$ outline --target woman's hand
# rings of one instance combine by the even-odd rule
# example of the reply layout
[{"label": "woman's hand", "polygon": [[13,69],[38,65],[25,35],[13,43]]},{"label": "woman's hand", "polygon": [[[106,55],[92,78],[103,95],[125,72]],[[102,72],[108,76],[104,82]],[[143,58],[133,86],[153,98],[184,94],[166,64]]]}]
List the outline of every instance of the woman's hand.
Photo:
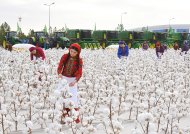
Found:
[{"label": "woman's hand", "polygon": [[60,75],[59,73],[58,78],[62,78],[63,77],[61,73]]},{"label": "woman's hand", "polygon": [[73,86],[78,82],[76,80],[72,82],[68,85],[71,87]]}]

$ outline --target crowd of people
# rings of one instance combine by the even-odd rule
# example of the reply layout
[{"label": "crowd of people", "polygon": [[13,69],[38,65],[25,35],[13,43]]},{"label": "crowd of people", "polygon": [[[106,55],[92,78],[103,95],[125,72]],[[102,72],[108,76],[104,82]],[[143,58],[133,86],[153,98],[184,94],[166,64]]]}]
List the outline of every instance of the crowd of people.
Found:
[{"label": "crowd of people", "polygon": [[[119,45],[117,54],[118,58],[124,57],[128,57],[129,53],[129,49],[127,44],[123,41],[119,41],[118,43]],[[167,52],[167,46],[164,42],[163,44],[159,41],[157,41],[155,45],[156,56],[159,58],[161,58],[161,57],[166,50]],[[187,53],[189,49],[189,44],[187,40],[185,40],[181,48],[181,54],[183,53],[187,54]],[[144,41],[142,44],[142,49],[145,51],[149,49],[149,45],[147,41]],[[173,47],[175,51],[176,50],[180,50],[180,48],[177,42],[175,42]]]}]

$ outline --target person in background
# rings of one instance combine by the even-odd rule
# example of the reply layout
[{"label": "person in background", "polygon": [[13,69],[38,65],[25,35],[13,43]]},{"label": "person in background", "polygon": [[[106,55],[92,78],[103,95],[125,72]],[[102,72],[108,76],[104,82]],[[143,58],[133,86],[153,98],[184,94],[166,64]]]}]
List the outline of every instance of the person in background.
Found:
[{"label": "person in background", "polygon": [[128,57],[129,53],[128,45],[126,45],[125,41],[120,41],[118,42],[119,46],[117,54],[118,58],[124,57]]},{"label": "person in background", "polygon": [[30,59],[33,60],[34,60],[34,56],[35,58],[36,59],[42,58],[43,61],[45,59],[45,55],[43,49],[39,47],[32,47],[29,49],[30,53]]},{"label": "person in background", "polygon": [[167,51],[167,44],[165,43],[161,46],[163,46],[164,51]]},{"label": "person in background", "polygon": [[147,50],[149,47],[148,43],[146,42],[148,41],[144,41],[142,45],[142,49],[145,50]]},{"label": "person in background", "polygon": [[159,41],[157,41],[156,46],[156,54],[158,58],[161,58],[162,54],[163,56],[164,50],[164,46],[162,45],[161,44]]},{"label": "person in background", "polygon": [[179,50],[179,46],[177,42],[175,42],[174,45],[174,50]]},{"label": "person in background", "polygon": [[181,52],[181,53],[185,52],[186,55],[189,49],[189,45],[187,40],[185,40],[182,47]]},{"label": "person in background", "polygon": [[6,43],[5,49],[10,50],[8,51],[12,51],[12,45],[8,40]]},{"label": "person in background", "polygon": [[36,45],[35,43],[36,47],[40,47],[39,41],[36,41]]},{"label": "person in background", "polygon": [[[66,79],[69,84],[70,89],[70,93],[72,93],[72,97],[69,99],[74,102],[75,106],[74,110],[79,111],[78,105],[77,88],[77,83],[81,77],[82,75],[82,68],[83,62],[81,58],[80,59],[81,48],[79,44],[75,43],[73,44],[71,44],[69,48],[69,52],[68,54],[64,54],[61,58],[59,63],[57,71],[59,79],[60,78]],[[70,115],[69,114],[69,113],[71,109],[67,108],[64,109],[66,114],[63,114],[63,118]],[[75,121],[77,123],[81,122],[80,121],[79,116],[78,117]]]}]

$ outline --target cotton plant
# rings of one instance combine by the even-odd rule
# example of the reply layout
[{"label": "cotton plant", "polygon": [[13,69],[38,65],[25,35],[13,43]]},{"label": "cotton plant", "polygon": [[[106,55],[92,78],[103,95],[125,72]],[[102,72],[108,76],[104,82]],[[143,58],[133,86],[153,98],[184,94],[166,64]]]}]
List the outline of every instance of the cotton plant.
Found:
[{"label": "cotton plant", "polygon": [[[154,120],[142,122],[143,128],[149,128],[149,133],[170,133],[172,128],[172,133],[188,133],[188,130],[181,128],[179,124],[184,117],[188,116],[189,106],[189,85],[190,87],[189,74],[188,55],[180,56],[179,53],[169,49],[159,60],[156,59],[155,52],[151,49],[145,52],[140,50],[131,49],[128,58],[119,60],[116,54],[117,50],[83,50],[81,54],[84,63],[83,70],[83,76],[78,84],[79,113],[73,110],[74,104],[65,98],[73,96],[66,92],[67,86],[61,91],[56,90],[58,81],[57,74],[57,66],[60,59],[65,50],[49,49],[45,51],[47,59],[44,61],[38,61],[34,62],[29,60],[29,52],[24,52],[20,53],[16,52],[9,52],[1,50],[0,61],[0,94],[4,100],[2,105],[6,105],[7,111],[10,113],[6,115],[6,122],[9,121],[7,131],[15,131],[15,121],[19,120],[18,126],[25,126],[17,128],[30,133],[37,128],[45,128],[46,133],[63,133],[67,131],[71,133],[97,133],[101,128],[106,133],[122,133],[124,123],[126,122],[130,115],[130,121],[134,122],[138,120],[138,117],[146,112],[153,116]],[[67,124],[61,124],[61,117],[65,104],[72,109],[71,116],[64,119]],[[142,128],[138,122],[132,133],[143,133]],[[79,114],[82,122],[77,126],[73,121]],[[20,114],[14,115],[15,111]],[[16,109],[14,111],[14,103]]]},{"label": "cotton plant", "polygon": [[3,100],[4,101],[2,97],[0,99],[0,119],[1,127],[0,132],[3,134],[4,134],[8,133],[8,129],[10,129],[13,125],[13,124],[7,117],[8,112],[7,109],[7,105],[3,104]]}]

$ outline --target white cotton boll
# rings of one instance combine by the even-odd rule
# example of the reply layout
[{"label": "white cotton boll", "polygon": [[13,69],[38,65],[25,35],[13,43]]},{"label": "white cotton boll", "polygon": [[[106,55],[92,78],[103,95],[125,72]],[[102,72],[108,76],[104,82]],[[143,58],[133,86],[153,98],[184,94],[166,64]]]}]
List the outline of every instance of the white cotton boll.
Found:
[{"label": "white cotton boll", "polygon": [[165,116],[166,119],[171,120],[172,120],[173,117],[171,116],[173,115],[167,114]]},{"label": "white cotton boll", "polygon": [[32,121],[27,121],[26,124],[28,128],[32,129],[33,125]]},{"label": "white cotton boll", "polygon": [[1,95],[0,98],[0,103],[4,103],[4,99]]},{"label": "white cotton boll", "polygon": [[39,109],[43,108],[44,104],[42,103],[37,103],[36,105],[35,103],[35,108],[38,109]]},{"label": "white cotton boll", "polygon": [[156,133],[157,128],[156,130],[156,125],[152,123],[149,123],[149,132],[152,132],[150,133],[154,134],[155,131]]},{"label": "white cotton boll", "polygon": [[50,119],[49,118],[48,114],[46,113],[43,114],[43,119],[46,120]]},{"label": "white cotton boll", "polygon": [[45,133],[49,133],[50,129],[51,128],[45,128],[44,132],[45,130]]},{"label": "white cotton boll", "polygon": [[54,93],[55,96],[57,97],[61,96],[61,91],[57,90],[55,90]]},{"label": "white cotton boll", "polygon": [[156,132],[150,132],[147,134],[159,134]]},{"label": "white cotton boll", "polygon": [[89,132],[90,133],[97,131],[96,130],[96,129],[93,125],[89,125],[87,128],[87,129]]},{"label": "white cotton boll", "polygon": [[66,117],[65,120],[65,122],[69,123],[73,122],[73,119],[70,117]]},{"label": "white cotton boll", "polygon": [[93,116],[89,116],[89,120],[94,120],[96,118]]},{"label": "white cotton boll", "polygon": [[54,104],[54,102],[55,104],[57,100],[56,97],[52,96],[50,98],[49,96],[49,101]]},{"label": "white cotton boll", "polygon": [[48,112],[48,115],[50,115],[54,113],[53,109],[49,109],[51,110],[48,110],[47,114]]},{"label": "white cotton boll", "polygon": [[14,120],[17,121],[19,121],[19,123],[21,119],[22,121],[22,117],[21,116],[17,116],[17,118],[16,116]]},{"label": "white cotton boll", "polygon": [[70,109],[74,108],[75,106],[74,102],[70,100],[69,99],[67,103],[65,103],[65,107],[69,108]]},{"label": "white cotton boll", "polygon": [[0,114],[5,115],[3,114],[7,114],[7,105],[3,104],[1,104],[1,107]]},{"label": "white cotton boll", "polygon": [[27,128],[23,128],[22,130],[22,134],[27,134],[28,133],[28,129]]},{"label": "white cotton boll", "polygon": [[39,101],[39,98],[37,96],[33,96],[31,99],[32,104],[34,104]]},{"label": "white cotton boll", "polygon": [[97,125],[96,128],[100,130],[103,129],[104,129],[104,125],[101,123]]},{"label": "white cotton boll", "polygon": [[146,121],[153,121],[153,115],[150,113],[142,113],[138,115],[138,121],[142,123]]},{"label": "white cotton boll", "polygon": [[74,110],[72,110],[71,113],[73,115],[71,115],[73,119],[77,119],[77,118],[79,114],[79,112]]},{"label": "white cotton boll", "polygon": [[84,133],[86,129],[85,127],[81,127],[79,128],[81,133]]},{"label": "white cotton boll", "polygon": [[83,120],[82,125],[83,126],[87,126],[88,125],[88,121],[87,120]]},{"label": "white cotton boll", "polygon": [[7,126],[14,126],[14,123],[6,119],[4,121],[4,125]]},{"label": "white cotton boll", "polygon": [[133,129],[131,133],[132,134],[143,134],[141,131],[137,129]]},{"label": "white cotton boll", "polygon": [[108,115],[110,111],[109,110],[108,108],[104,108],[103,110],[102,108],[102,112],[107,115]]},{"label": "white cotton boll", "polygon": [[115,129],[119,130],[123,129],[123,127],[121,123],[122,122],[120,122],[116,120],[111,121],[113,122],[113,125]]},{"label": "white cotton boll", "polygon": [[39,124],[43,124],[44,122],[45,121],[41,118],[37,119],[37,121]]}]

